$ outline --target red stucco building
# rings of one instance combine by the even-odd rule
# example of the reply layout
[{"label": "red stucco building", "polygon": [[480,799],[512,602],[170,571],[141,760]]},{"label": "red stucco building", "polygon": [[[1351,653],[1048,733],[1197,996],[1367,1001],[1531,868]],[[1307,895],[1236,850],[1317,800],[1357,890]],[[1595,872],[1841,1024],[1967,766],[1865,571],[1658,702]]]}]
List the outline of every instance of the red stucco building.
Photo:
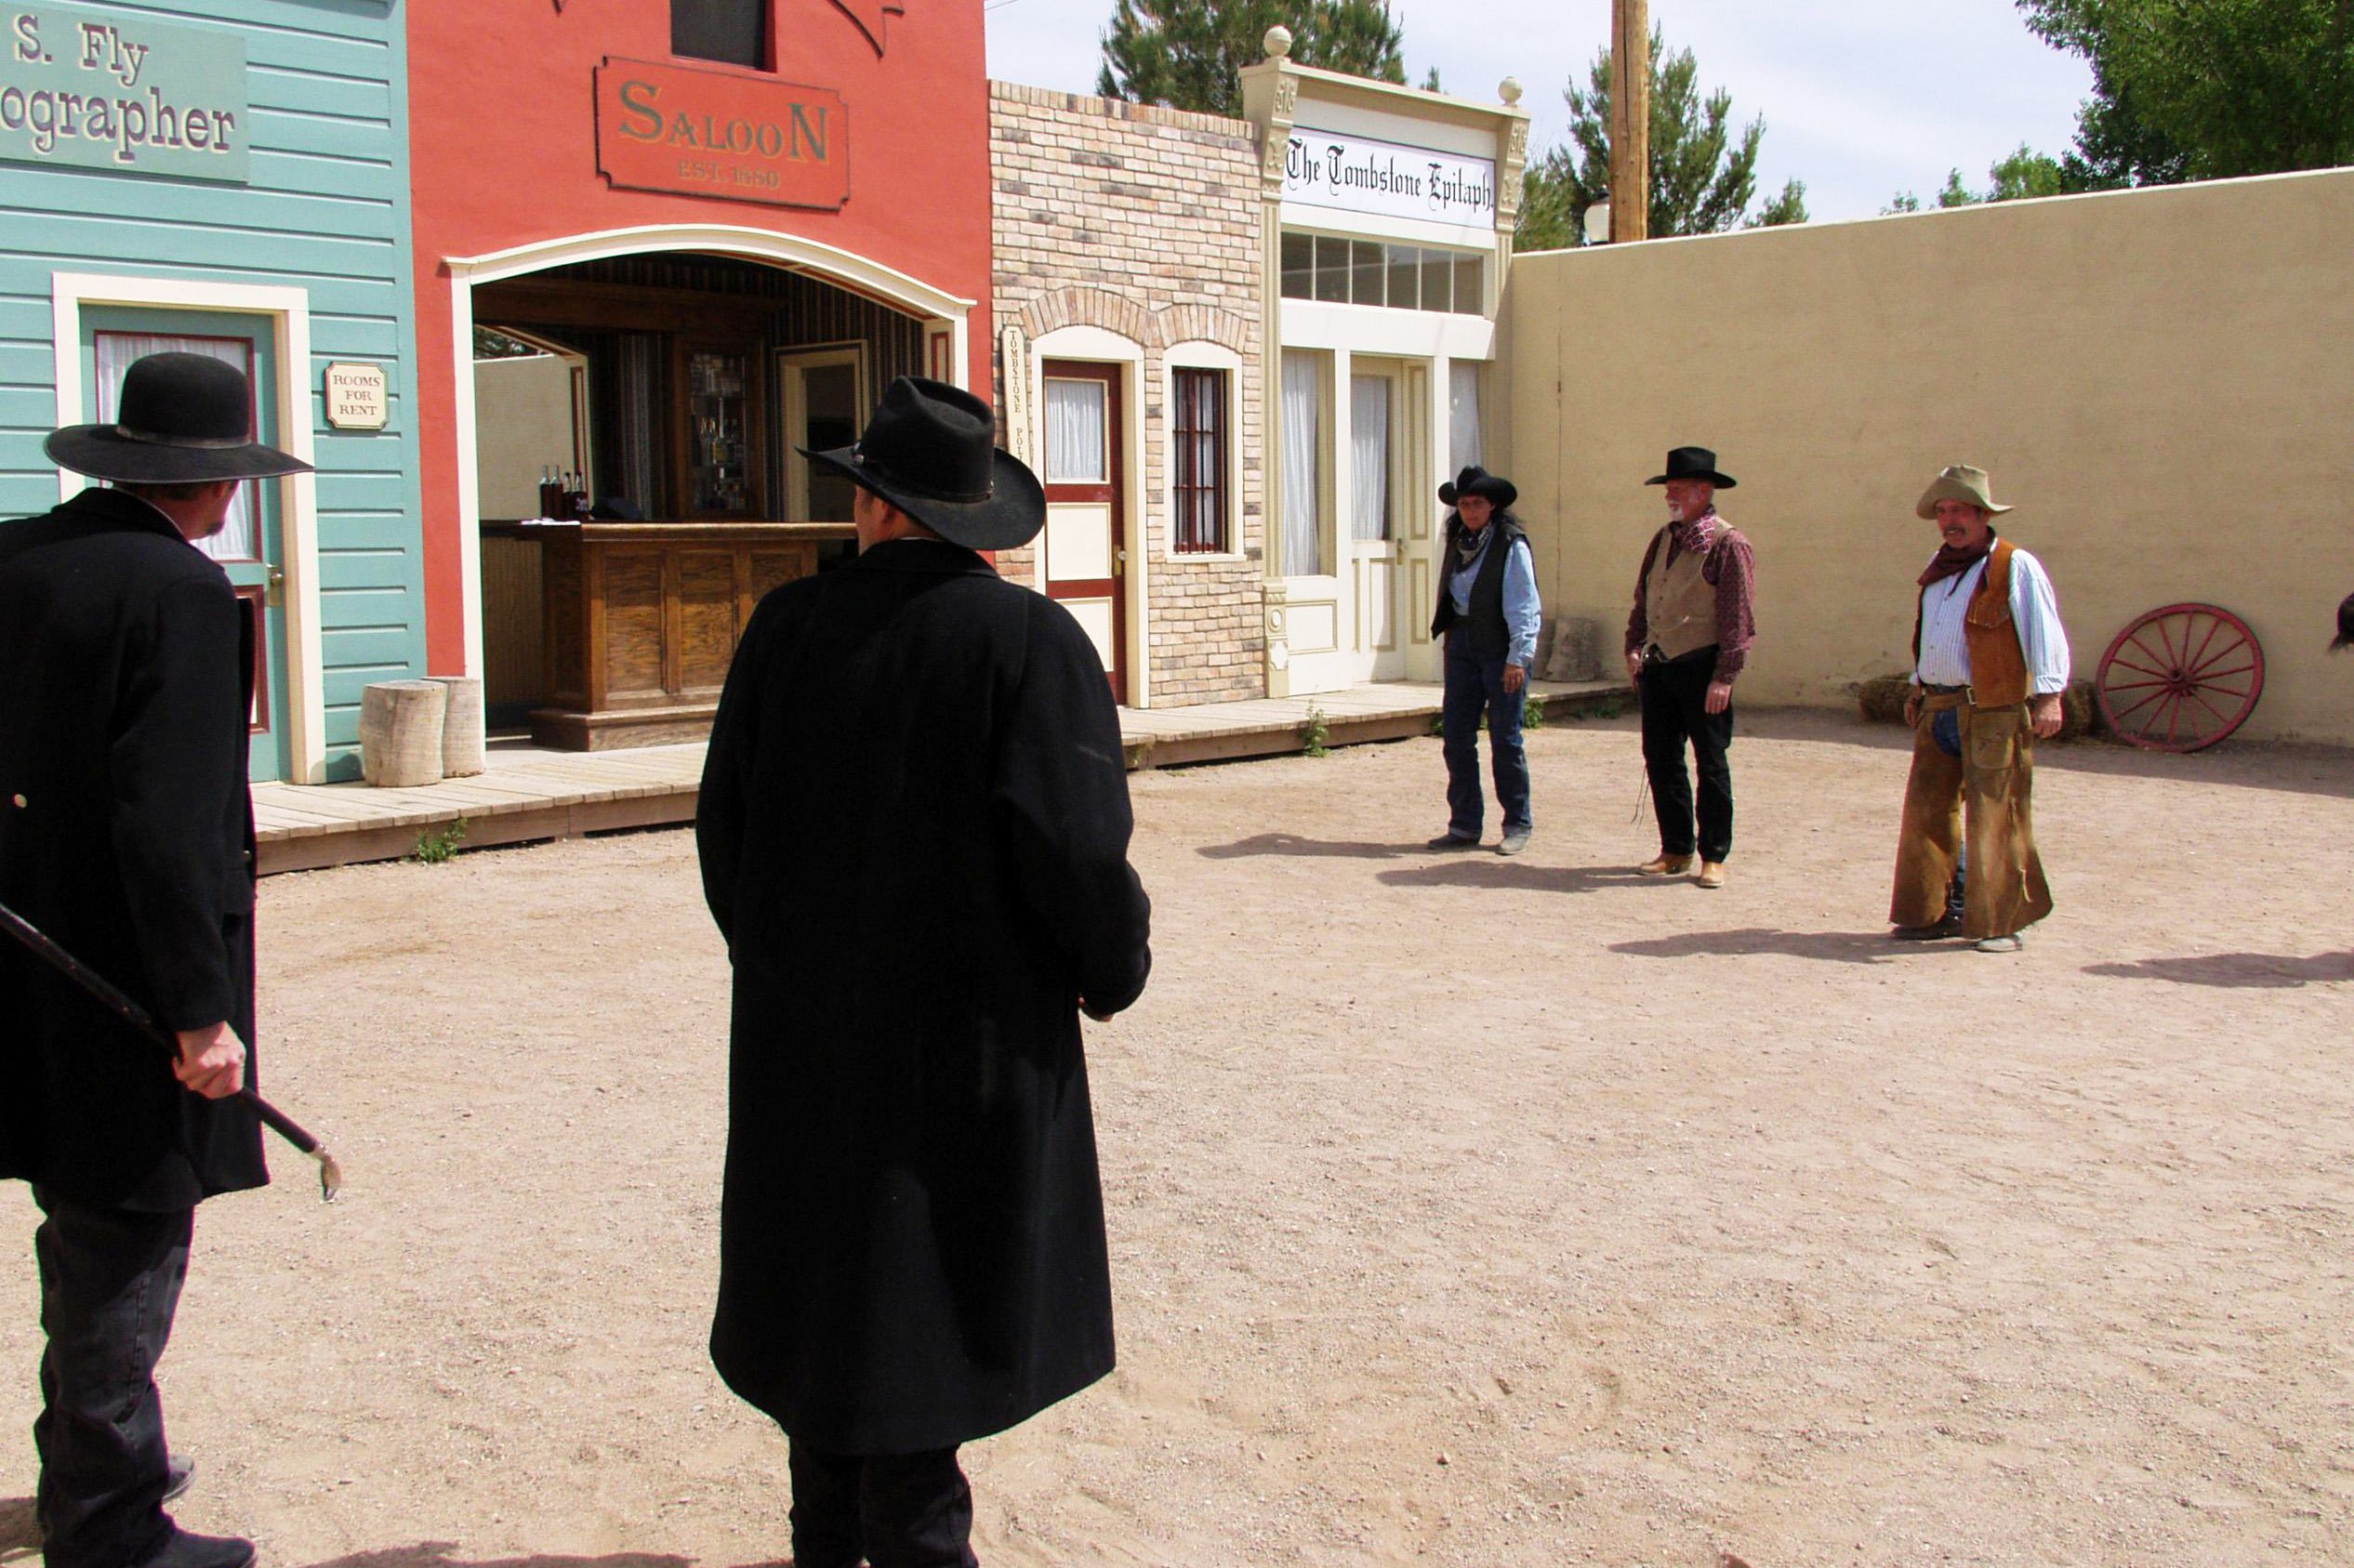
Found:
[{"label": "red stucco building", "polygon": [[988,388],[992,185],[981,0],[522,0],[502,7],[413,6],[408,14],[427,653],[433,673],[483,675],[494,724],[527,722],[544,741],[590,748],[700,736],[743,618],[762,591],[842,549],[849,495],[793,453],[796,445],[846,442],[891,376],[912,372]]}]

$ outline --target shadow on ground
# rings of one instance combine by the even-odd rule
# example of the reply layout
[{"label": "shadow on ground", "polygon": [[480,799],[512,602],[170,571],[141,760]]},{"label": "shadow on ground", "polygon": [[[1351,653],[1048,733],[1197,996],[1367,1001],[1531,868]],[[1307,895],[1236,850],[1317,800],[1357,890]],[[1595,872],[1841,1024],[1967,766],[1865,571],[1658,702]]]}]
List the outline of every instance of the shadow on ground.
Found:
[{"label": "shadow on ground", "polygon": [[1898,942],[1884,929],[1866,932],[1804,932],[1765,928],[1748,928],[1709,932],[1695,932],[1613,944],[1609,951],[1633,955],[1664,958],[1703,956],[1782,955],[1818,960],[1871,965],[1933,954],[1972,953],[1976,950],[1966,942]]},{"label": "shadow on ground", "polygon": [[[346,1555],[316,1564],[313,1568],[693,1568],[694,1559],[673,1554],[620,1552],[595,1557],[550,1554],[483,1559],[466,1559],[456,1556],[456,1542],[427,1541],[405,1547],[396,1547]],[[790,1568],[789,1561],[758,1566],[761,1568]]]},{"label": "shadow on ground", "polygon": [[1375,878],[1385,885],[1407,888],[1466,888],[1571,894],[1590,892],[1605,887],[1634,884],[1670,886],[1681,879],[1645,878],[1627,866],[1557,867],[1473,851],[1459,853],[1417,869],[1384,870]]},{"label": "shadow on ground", "polygon": [[2247,953],[2151,958],[2131,963],[2108,963],[2086,966],[2083,972],[2101,977],[2149,981],[2218,988],[2291,989],[2316,983],[2354,981],[2354,951],[2301,957]]},{"label": "shadow on ground", "polygon": [[30,1497],[0,1498],[0,1559],[37,1548],[40,1538],[35,1522],[33,1499]]},{"label": "shadow on ground", "polygon": [[1204,847],[1196,851],[1205,859],[1223,860],[1257,857],[1396,859],[1425,856],[1433,853],[1422,843],[1396,844],[1315,840],[1286,833],[1268,833],[1224,845]]}]

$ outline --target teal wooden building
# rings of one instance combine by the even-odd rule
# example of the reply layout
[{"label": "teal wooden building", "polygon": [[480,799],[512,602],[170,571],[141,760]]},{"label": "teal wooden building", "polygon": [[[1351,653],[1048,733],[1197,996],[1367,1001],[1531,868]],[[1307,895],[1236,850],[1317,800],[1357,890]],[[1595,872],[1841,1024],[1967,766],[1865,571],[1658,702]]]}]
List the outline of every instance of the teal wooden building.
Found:
[{"label": "teal wooden building", "polygon": [[0,0],[0,520],[46,510],[83,483],[46,463],[39,442],[57,425],[109,417],[123,369],[141,353],[170,348],[210,353],[245,366],[257,389],[257,435],[315,463],[317,474],[250,485],[220,538],[206,544],[251,606],[262,637],[252,750],[254,779],[324,782],[356,777],[358,706],[366,683],[425,673],[403,0],[162,0],[86,6]]}]

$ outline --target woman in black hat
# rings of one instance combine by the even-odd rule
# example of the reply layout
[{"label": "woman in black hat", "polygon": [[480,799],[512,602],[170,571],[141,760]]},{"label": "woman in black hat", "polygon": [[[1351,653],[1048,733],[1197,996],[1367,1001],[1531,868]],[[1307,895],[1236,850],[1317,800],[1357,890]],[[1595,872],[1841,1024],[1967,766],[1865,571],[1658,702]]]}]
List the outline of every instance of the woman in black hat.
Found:
[{"label": "woman in black hat", "polygon": [[1478,774],[1477,731],[1484,712],[1489,728],[1492,774],[1504,822],[1499,853],[1514,856],[1525,850],[1532,832],[1529,778],[1522,735],[1525,692],[1542,614],[1526,529],[1510,510],[1518,494],[1510,481],[1472,465],[1437,491],[1440,501],[1455,509],[1448,515],[1433,635],[1444,639],[1444,749],[1448,776],[1449,824],[1446,832],[1429,841],[1434,850],[1473,849],[1480,841],[1485,800]]},{"label": "woman in black hat", "polygon": [[46,1333],[38,1510],[53,1568],[242,1568],[255,1558],[250,1541],[181,1532],[162,1507],[188,1474],[169,1458],[152,1373],[171,1329],[199,1201],[266,1182],[257,1122],[234,1095],[251,1066],[254,979],[247,737],[254,662],[244,610],[222,569],[191,545],[221,528],[238,487],[248,480],[308,471],[309,465],[252,440],[252,389],[241,370],[205,356],[169,352],[139,359],[126,373],[116,422],[58,429],[44,449],[61,467],[102,481],[41,518],[0,525],[0,900],[127,992],[179,1039],[178,1063],[10,943],[0,942],[0,1177],[27,1179],[46,1219],[35,1235]]}]

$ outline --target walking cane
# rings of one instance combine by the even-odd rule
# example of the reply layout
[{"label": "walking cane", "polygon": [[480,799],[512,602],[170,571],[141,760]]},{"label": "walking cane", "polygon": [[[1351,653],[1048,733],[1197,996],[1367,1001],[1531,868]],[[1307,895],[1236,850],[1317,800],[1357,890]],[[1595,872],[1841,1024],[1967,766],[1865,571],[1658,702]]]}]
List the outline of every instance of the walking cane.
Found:
[{"label": "walking cane", "polygon": [[[131,1026],[178,1056],[179,1045],[174,1035],[154,1021],[144,1009],[102,977],[89,969],[6,904],[0,903],[0,926],[14,939]],[[245,1102],[258,1117],[299,1152],[318,1162],[323,1202],[334,1202],[343,1179],[339,1164],[316,1138],[246,1086],[233,1097]]]}]

